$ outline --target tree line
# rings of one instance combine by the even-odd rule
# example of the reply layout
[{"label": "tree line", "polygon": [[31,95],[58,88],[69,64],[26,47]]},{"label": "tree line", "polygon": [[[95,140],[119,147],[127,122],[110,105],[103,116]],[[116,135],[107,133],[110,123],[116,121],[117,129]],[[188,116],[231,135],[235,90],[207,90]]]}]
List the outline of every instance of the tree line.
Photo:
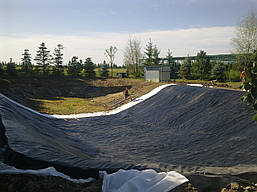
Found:
[{"label": "tree line", "polygon": [[225,63],[221,61],[210,61],[210,60],[207,54],[203,49],[198,52],[195,60],[191,60],[189,56],[182,62],[176,62],[173,58],[172,53],[170,49],[168,49],[167,54],[165,58],[160,58],[160,51],[155,43],[154,45],[150,38],[144,49],[143,54],[142,51],[141,44],[139,40],[135,38],[129,38],[124,54],[124,62],[130,74],[135,77],[139,77],[144,75],[144,66],[161,65],[165,65],[170,67],[171,71],[170,75],[171,79],[182,79],[193,80],[197,79],[204,80],[215,80],[223,82],[224,81],[240,81],[240,74],[243,67],[238,63]]},{"label": "tree line", "polygon": [[[105,50],[106,56],[110,61],[109,63],[105,62],[99,64],[95,64],[90,57],[86,58],[84,61],[76,56],[73,56],[69,62],[65,66],[63,63],[63,55],[62,51],[64,47],[59,43],[51,55],[50,52],[43,41],[39,46],[34,59],[33,59],[28,49],[25,49],[21,59],[21,62],[18,66],[11,58],[9,62],[0,62],[0,75],[5,75],[14,76],[18,75],[29,76],[55,76],[53,77],[60,76],[71,76],[75,77],[82,76],[92,79],[96,78],[96,73],[95,69],[98,67],[100,77],[107,78],[109,77],[109,68],[112,71],[111,76],[113,76],[113,68],[120,68],[114,62],[114,56],[117,51],[117,47],[110,46],[110,48]],[[33,61],[34,60],[34,65]]]}]

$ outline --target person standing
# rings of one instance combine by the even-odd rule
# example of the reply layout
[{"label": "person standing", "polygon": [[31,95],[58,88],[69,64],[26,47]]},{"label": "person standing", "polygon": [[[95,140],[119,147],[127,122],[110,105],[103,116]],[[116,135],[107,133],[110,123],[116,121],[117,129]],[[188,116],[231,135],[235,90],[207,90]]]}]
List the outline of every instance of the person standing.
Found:
[{"label": "person standing", "polygon": [[245,69],[246,71],[245,67],[241,73],[241,78],[243,84],[245,81],[246,76],[246,72]]},{"label": "person standing", "polygon": [[129,95],[127,86],[126,89],[124,91],[124,98],[127,99]]}]

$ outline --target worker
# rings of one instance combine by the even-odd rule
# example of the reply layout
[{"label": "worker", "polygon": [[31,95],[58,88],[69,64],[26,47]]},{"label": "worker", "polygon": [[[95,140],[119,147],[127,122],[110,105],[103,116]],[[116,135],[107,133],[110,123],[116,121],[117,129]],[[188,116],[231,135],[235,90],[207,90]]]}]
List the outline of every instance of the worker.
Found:
[{"label": "worker", "polygon": [[241,74],[242,83],[244,83],[245,82],[246,74],[245,68],[244,68]]},{"label": "worker", "polygon": [[123,93],[124,93],[124,98],[127,99],[129,95],[127,86],[126,88]]}]

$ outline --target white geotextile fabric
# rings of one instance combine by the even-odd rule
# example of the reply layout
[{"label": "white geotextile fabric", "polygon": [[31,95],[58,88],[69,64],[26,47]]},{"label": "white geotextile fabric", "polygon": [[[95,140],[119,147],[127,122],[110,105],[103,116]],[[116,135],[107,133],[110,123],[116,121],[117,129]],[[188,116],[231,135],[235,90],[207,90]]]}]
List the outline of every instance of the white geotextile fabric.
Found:
[{"label": "white geotextile fabric", "polygon": [[201,84],[187,84],[187,86],[199,87],[203,87],[203,85]]},{"label": "white geotextile fabric", "polygon": [[95,180],[93,178],[83,179],[73,179],[66,175],[57,171],[54,167],[49,167],[44,169],[34,170],[29,170],[17,169],[13,167],[9,166],[5,166],[6,168],[7,169],[0,170],[0,174],[29,174],[43,176],[57,176],[70,181],[77,183],[87,183],[93,181],[91,180]]},{"label": "white geotextile fabric", "polygon": [[102,192],[167,192],[184,183],[188,181],[186,177],[174,171],[157,173],[157,172],[151,169],[141,171],[132,169],[130,170],[122,170],[122,169],[117,172],[112,174],[108,174],[103,171],[104,177],[102,188]]}]

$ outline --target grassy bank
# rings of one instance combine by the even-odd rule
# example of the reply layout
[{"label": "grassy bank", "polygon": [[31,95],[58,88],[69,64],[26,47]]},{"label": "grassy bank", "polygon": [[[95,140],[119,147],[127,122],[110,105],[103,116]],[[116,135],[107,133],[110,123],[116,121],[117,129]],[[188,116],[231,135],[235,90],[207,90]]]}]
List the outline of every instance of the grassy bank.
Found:
[{"label": "grassy bank", "polygon": [[[88,80],[82,77],[78,78],[65,77],[55,78],[20,78],[22,77],[14,78],[3,79],[0,80],[1,93],[18,102],[39,112],[50,114],[70,114],[85,113],[110,110],[130,101],[147,93],[162,84],[162,83],[147,82],[141,79],[118,79],[118,78],[103,80],[99,79],[95,80]],[[129,90],[130,97],[125,101],[123,92],[127,86]]]}]

